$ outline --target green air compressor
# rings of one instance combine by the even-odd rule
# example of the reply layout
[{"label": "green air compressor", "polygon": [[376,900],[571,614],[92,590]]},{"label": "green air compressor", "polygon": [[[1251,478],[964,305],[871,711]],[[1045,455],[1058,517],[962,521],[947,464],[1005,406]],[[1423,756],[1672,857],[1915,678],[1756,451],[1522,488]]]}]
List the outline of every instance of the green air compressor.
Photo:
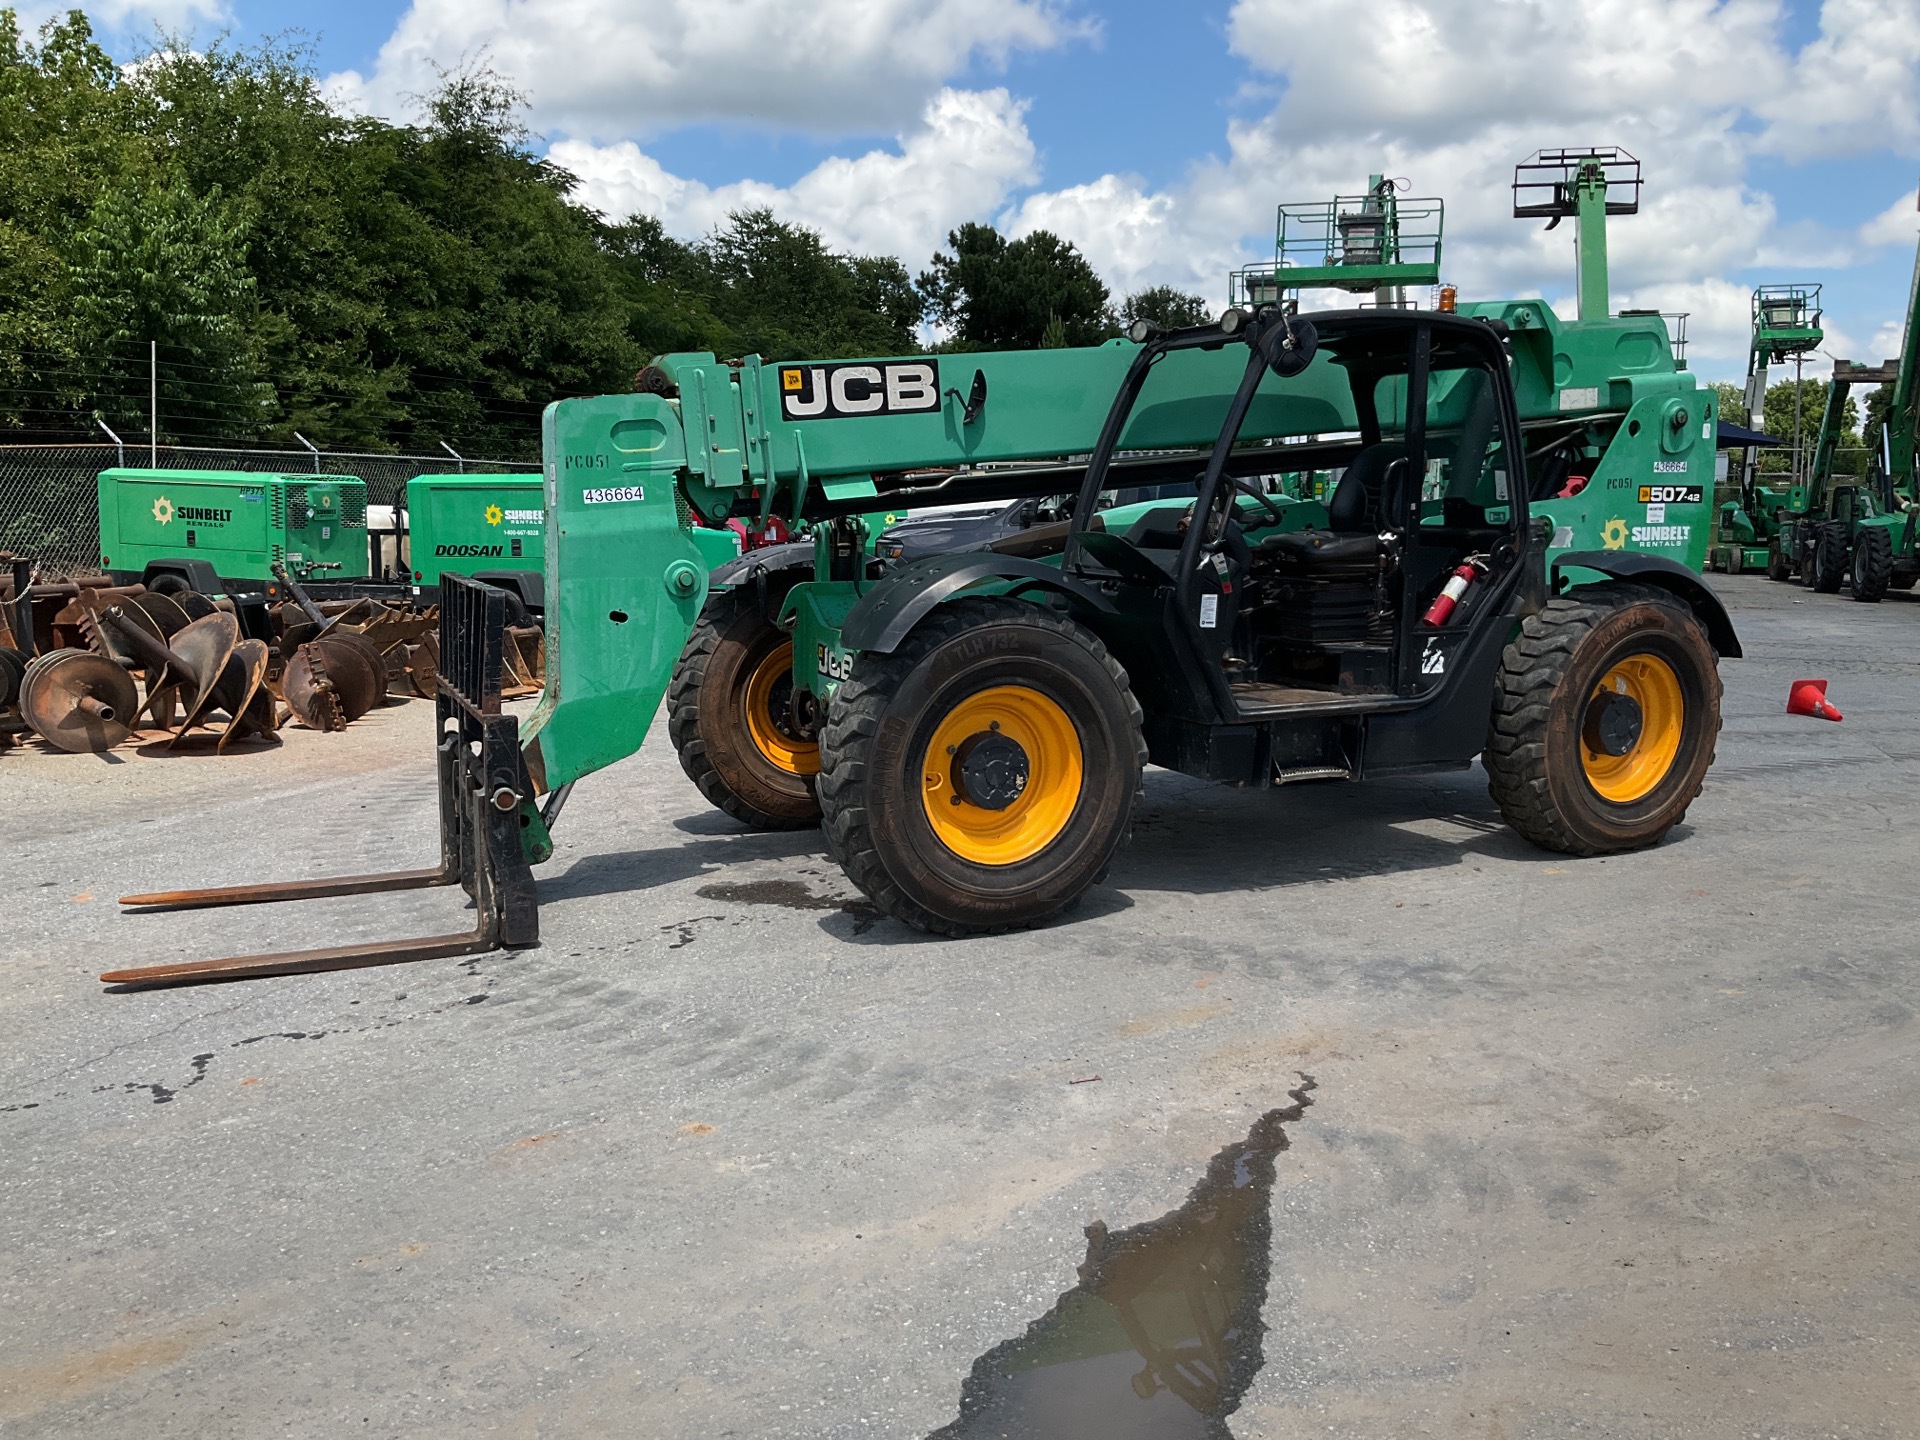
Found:
[{"label": "green air compressor", "polygon": [[217,591],[270,592],[276,589],[271,567],[282,562],[296,577],[363,581],[369,574],[365,483],[349,476],[260,474],[246,472],[116,468],[99,473],[100,566],[120,584],[175,576],[188,588],[208,590],[210,580],[218,579]]},{"label": "green air compressor", "polygon": [[[529,610],[543,609],[546,517],[542,475],[536,472],[488,475],[456,474],[418,476],[406,484],[407,563],[413,594],[419,598],[438,589],[442,574],[451,573],[482,580],[518,594]],[[739,539],[732,530],[707,529],[696,531],[694,538],[709,569],[740,554]]]}]

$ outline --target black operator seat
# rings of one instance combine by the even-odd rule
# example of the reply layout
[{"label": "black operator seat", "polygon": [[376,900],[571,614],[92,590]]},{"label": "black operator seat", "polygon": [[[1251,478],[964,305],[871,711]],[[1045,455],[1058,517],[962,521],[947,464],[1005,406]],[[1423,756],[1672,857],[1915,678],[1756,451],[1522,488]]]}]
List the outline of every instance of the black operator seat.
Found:
[{"label": "black operator seat", "polygon": [[1359,452],[1345,469],[1327,505],[1329,529],[1282,532],[1261,540],[1260,551],[1279,560],[1284,567],[1295,570],[1346,569],[1357,564],[1368,567],[1378,564],[1382,546],[1381,533],[1398,529],[1407,508],[1410,467],[1406,462],[1406,447],[1401,442],[1379,442]]},{"label": "black operator seat", "polygon": [[1377,534],[1395,527],[1394,520],[1405,512],[1407,469],[1405,444],[1389,441],[1367,447],[1347,466],[1328,504],[1329,528],[1338,534]]}]

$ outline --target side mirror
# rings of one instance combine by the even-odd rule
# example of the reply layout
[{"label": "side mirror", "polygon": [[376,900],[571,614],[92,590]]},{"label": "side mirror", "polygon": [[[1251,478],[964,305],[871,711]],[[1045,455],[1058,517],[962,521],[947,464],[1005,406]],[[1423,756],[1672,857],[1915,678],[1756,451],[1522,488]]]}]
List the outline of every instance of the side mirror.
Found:
[{"label": "side mirror", "polygon": [[1317,352],[1317,331],[1311,321],[1297,316],[1291,317],[1282,315],[1275,319],[1257,341],[1262,354],[1273,373],[1284,380],[1296,377],[1308,368]]}]

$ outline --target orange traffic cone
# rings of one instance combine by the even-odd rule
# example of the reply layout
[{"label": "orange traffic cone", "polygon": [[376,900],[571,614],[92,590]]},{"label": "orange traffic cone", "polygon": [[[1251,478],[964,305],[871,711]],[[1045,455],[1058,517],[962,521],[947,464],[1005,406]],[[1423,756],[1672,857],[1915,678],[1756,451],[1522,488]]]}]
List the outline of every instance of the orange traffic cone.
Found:
[{"label": "orange traffic cone", "polygon": [[1789,714],[1815,717],[1837,722],[1842,720],[1842,714],[1825,698],[1828,682],[1823,679],[1807,679],[1793,682],[1786,709]]}]

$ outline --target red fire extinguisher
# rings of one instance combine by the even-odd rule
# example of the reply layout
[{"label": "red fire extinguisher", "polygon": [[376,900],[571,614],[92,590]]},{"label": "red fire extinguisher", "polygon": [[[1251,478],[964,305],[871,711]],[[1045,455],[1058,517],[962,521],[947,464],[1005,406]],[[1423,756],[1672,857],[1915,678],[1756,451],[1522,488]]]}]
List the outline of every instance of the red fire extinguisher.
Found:
[{"label": "red fire extinguisher", "polygon": [[1422,623],[1438,627],[1445,624],[1473,584],[1488,570],[1487,556],[1469,556],[1455,571],[1422,617]]}]

